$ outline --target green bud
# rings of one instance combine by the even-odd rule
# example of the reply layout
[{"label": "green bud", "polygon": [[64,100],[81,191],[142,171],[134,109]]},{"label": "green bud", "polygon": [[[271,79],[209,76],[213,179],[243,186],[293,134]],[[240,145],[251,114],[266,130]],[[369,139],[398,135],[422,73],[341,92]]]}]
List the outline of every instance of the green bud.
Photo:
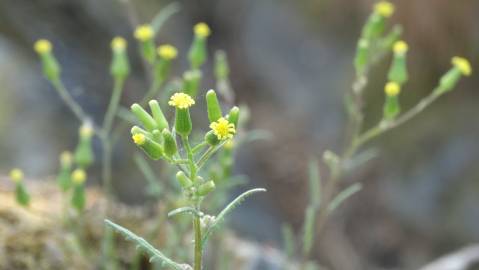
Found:
[{"label": "green bud", "polygon": [[179,183],[181,187],[185,189],[193,185],[192,181],[185,175],[183,171],[178,171],[176,175],[176,178]]},{"label": "green bud", "polygon": [[406,58],[408,46],[404,41],[397,41],[393,48],[394,54],[390,69],[388,75],[388,80],[397,83],[401,85],[407,82],[408,76]]},{"label": "green bud", "polygon": [[110,74],[115,78],[120,78],[122,79],[127,77],[130,72],[130,69],[128,57],[126,49],[126,41],[120,37],[115,37],[112,42],[112,53],[113,51],[112,61],[110,67]]},{"label": "green bud", "polygon": [[44,76],[49,80],[55,83],[59,81],[59,77],[61,72],[61,68],[53,54],[50,52],[45,53],[40,55],[42,61],[43,71]]},{"label": "green bud", "polygon": [[167,129],[163,129],[162,133],[164,142],[164,152],[166,156],[171,157],[177,153],[177,146],[175,138],[172,136],[171,132]]},{"label": "green bud", "polygon": [[238,125],[240,113],[240,109],[236,106],[234,106],[230,111],[228,115],[228,122],[232,123],[237,127]]},{"label": "green bud", "polygon": [[207,132],[205,136],[205,140],[209,145],[214,146],[219,144],[220,142],[220,141],[217,136],[216,136],[212,130],[211,130]]},{"label": "green bud", "polygon": [[435,92],[438,94],[442,94],[451,91],[457,84],[462,75],[461,71],[457,68],[453,67],[445,74],[440,78],[439,85],[436,89]]},{"label": "green bud", "polygon": [[206,95],[207,108],[208,116],[210,123],[217,121],[218,119],[222,117],[221,107],[218,100],[217,96],[214,90],[209,90]]},{"label": "green bud", "polygon": [[73,193],[71,199],[71,205],[76,209],[79,211],[83,211],[85,207],[86,202],[85,189],[84,185],[83,184],[79,184],[74,186]]},{"label": "green bud", "polygon": [[156,51],[155,44],[153,39],[148,39],[150,40],[142,41],[141,44],[141,53],[144,59],[148,61],[151,65],[152,64],[155,62],[156,55]]},{"label": "green bud", "polygon": [[212,180],[209,181],[205,183],[200,185],[198,188],[197,194],[200,196],[205,196],[215,189],[215,184]]},{"label": "green bud", "polygon": [[183,76],[183,92],[189,95],[193,98],[195,98],[197,94],[200,84],[202,76],[202,74],[200,70],[193,70],[189,71],[186,71]]},{"label": "green bud", "polygon": [[139,104],[136,103],[131,106],[131,111],[143,125],[146,129],[147,130],[151,132],[152,131],[158,128],[157,124],[154,118],[142,108]]},{"label": "green bud", "polygon": [[199,69],[204,62],[206,61],[207,55],[206,42],[206,38],[197,36],[196,35],[189,50],[188,54],[188,58],[192,69]]},{"label": "green bud", "polygon": [[159,130],[162,130],[169,127],[168,121],[166,119],[163,113],[159,104],[156,100],[152,100],[150,101],[149,102],[149,106],[153,116],[153,118],[156,122],[156,124]]},{"label": "green bud", "polygon": [[155,78],[158,82],[164,82],[167,78],[170,72],[171,62],[171,60],[162,58],[159,59],[159,60],[155,62],[154,70],[154,74]]},{"label": "green bud", "polygon": [[363,29],[362,33],[362,37],[368,40],[372,40],[377,38],[384,32],[386,19],[382,16],[376,13],[374,13],[369,16],[368,20],[364,26]]},{"label": "green bud", "polygon": [[175,119],[175,129],[177,133],[184,137],[188,136],[191,132],[192,128],[192,123],[190,115],[189,109],[184,109],[176,108]]},{"label": "green bud", "polygon": [[161,144],[163,141],[163,136],[161,132],[157,129],[155,129],[154,131],[153,129],[152,136],[153,134],[152,138],[154,141]]},{"label": "green bud", "polygon": [[92,147],[92,141],[91,141],[93,133],[93,129],[89,123],[85,123],[79,130],[79,142],[76,148],[74,155],[74,159],[77,165],[82,168],[86,168],[90,166],[94,161],[94,155]]},{"label": "green bud", "polygon": [[217,80],[225,80],[228,78],[229,74],[229,67],[227,59],[226,54],[224,51],[220,50],[215,52],[215,63],[214,70],[215,76]]},{"label": "green bud", "polygon": [[400,107],[399,103],[398,96],[390,96],[386,95],[386,98],[385,103],[383,109],[383,119],[388,120],[393,120],[400,112]]},{"label": "green bud", "polygon": [[151,159],[156,160],[160,159],[163,155],[164,151],[163,152],[163,147],[158,143],[154,141],[150,138],[140,133],[139,133],[132,135],[132,138],[135,144],[141,148]]},{"label": "green bud", "polygon": [[15,195],[17,203],[23,206],[28,206],[30,202],[30,196],[22,180],[18,182],[16,182],[15,193]]},{"label": "green bud", "polygon": [[393,29],[384,37],[379,40],[379,47],[381,50],[388,51],[392,48],[395,42],[398,41],[403,31],[401,25],[394,25]]},{"label": "green bud", "polygon": [[140,133],[147,137],[151,138],[153,137],[152,133],[148,132],[141,128],[137,126],[133,126],[130,131],[132,135],[139,133]]},{"label": "green bud", "polygon": [[369,46],[369,42],[367,39],[361,38],[358,43],[354,63],[357,75],[358,74],[363,74],[368,63],[369,53],[370,48]]}]

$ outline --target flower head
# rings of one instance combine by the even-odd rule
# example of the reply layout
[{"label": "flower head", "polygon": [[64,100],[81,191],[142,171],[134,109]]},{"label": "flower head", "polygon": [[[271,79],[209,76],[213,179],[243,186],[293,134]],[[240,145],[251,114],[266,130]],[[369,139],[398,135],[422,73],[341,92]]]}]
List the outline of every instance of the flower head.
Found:
[{"label": "flower head", "polygon": [[41,40],[37,40],[34,45],[34,50],[39,54],[43,54],[51,52],[52,48],[52,44],[48,40],[44,39],[39,39]]},{"label": "flower head", "polygon": [[169,99],[171,100],[167,103],[171,106],[173,106],[179,109],[186,109],[190,107],[195,104],[195,102],[193,98],[187,94],[183,93],[176,93]]},{"label": "flower head", "polygon": [[121,52],[125,50],[127,46],[127,42],[126,41],[123,37],[118,36],[114,38],[113,38],[111,42],[111,47],[113,51],[117,52]]},{"label": "flower head", "polygon": [[144,144],[146,140],[146,138],[144,134],[138,133],[136,135],[135,133],[132,137],[133,140],[136,145],[140,145],[140,146]]},{"label": "flower head", "polygon": [[65,151],[61,153],[60,158],[60,163],[64,166],[70,166],[72,164],[73,158],[72,153],[68,151]]},{"label": "flower head", "polygon": [[472,73],[472,69],[470,63],[467,59],[461,57],[457,57],[457,56],[452,58],[452,63],[456,68],[460,70],[461,73],[465,76],[470,76]]},{"label": "flower head", "polygon": [[202,22],[198,23],[194,26],[194,31],[195,35],[199,37],[204,38],[208,37],[211,33],[211,31],[209,27],[206,23]]},{"label": "flower head", "polygon": [[24,176],[23,171],[17,168],[15,168],[11,170],[9,175],[12,181],[16,183],[21,182],[23,180]]},{"label": "flower head", "polygon": [[394,82],[388,82],[385,86],[385,92],[387,96],[392,97],[397,96],[400,92],[400,85],[398,83]]},{"label": "flower head", "polygon": [[393,4],[387,1],[381,1],[377,3],[376,3],[374,7],[374,12],[386,18],[390,17],[394,13],[395,7]]},{"label": "flower head", "polygon": [[154,31],[150,24],[145,24],[137,27],[134,33],[135,38],[143,42],[147,41],[153,38],[154,34]]},{"label": "flower head", "polygon": [[71,178],[73,182],[73,183],[78,184],[83,184],[86,180],[86,176],[87,178],[86,172],[82,169],[75,169],[72,173]]},{"label": "flower head", "polygon": [[93,128],[91,124],[91,123],[86,122],[88,123],[85,123],[81,126],[79,131],[80,135],[80,137],[85,138],[90,138],[93,134]]},{"label": "flower head", "polygon": [[393,52],[396,54],[402,54],[406,53],[408,49],[408,45],[405,41],[401,40],[396,42],[395,41],[393,48]]},{"label": "flower head", "polygon": [[158,47],[157,51],[160,57],[165,59],[167,60],[171,60],[176,58],[178,53],[176,48],[174,46],[167,44],[166,44]]},{"label": "flower head", "polygon": [[219,140],[224,140],[233,138],[233,137],[236,132],[235,127],[233,123],[229,123],[225,118],[221,117],[221,118],[211,124],[210,127]]}]

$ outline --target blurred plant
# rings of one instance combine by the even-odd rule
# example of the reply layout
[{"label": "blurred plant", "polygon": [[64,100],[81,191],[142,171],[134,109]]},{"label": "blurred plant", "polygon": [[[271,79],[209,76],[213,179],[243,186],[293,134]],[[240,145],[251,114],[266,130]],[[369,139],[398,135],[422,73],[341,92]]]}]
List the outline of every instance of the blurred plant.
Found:
[{"label": "blurred plant", "polygon": [[[395,8],[392,3],[385,1],[380,1],[375,4],[372,12],[364,26],[358,42],[354,62],[356,77],[352,85],[352,90],[346,96],[346,107],[349,118],[349,128],[351,132],[344,151],[341,155],[328,150],[323,153],[323,161],[329,170],[328,177],[321,182],[318,167],[318,162],[314,160],[310,163],[310,174],[309,178],[310,202],[305,212],[301,239],[297,239],[290,225],[285,224],[283,228],[284,248],[287,255],[293,259],[298,258],[297,254],[299,250],[302,260],[301,269],[319,269],[318,265],[309,259],[315,238],[320,234],[332,212],[346,200],[362,188],[361,183],[354,183],[341,190],[338,190],[339,180],[375,155],[368,151],[357,155],[359,149],[373,139],[396,127],[401,125],[420,113],[442,95],[454,89],[461,77],[471,75],[472,71],[470,64],[466,59],[459,57],[452,57],[452,68],[440,78],[438,85],[432,92],[407,111],[402,113],[399,98],[401,90],[409,78],[407,67],[407,56],[408,46],[406,42],[399,39],[403,28],[399,25],[395,25],[390,31],[386,33],[388,19],[393,15]],[[363,93],[368,81],[368,74],[372,66],[385,58],[392,51],[392,58],[387,77],[388,81],[384,87],[385,99],[382,119],[374,126],[368,130],[363,130],[364,106]]]}]

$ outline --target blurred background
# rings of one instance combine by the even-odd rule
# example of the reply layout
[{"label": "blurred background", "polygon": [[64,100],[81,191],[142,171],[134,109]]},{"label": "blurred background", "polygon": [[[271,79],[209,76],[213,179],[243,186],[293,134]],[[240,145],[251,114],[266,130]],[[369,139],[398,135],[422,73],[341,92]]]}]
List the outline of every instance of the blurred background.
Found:
[{"label": "blurred background", "polygon": [[[232,226],[241,236],[275,247],[281,247],[280,226],[286,221],[300,231],[307,199],[307,161],[313,157],[320,157],[325,150],[342,151],[347,117],[343,108],[343,95],[350,89],[354,74],[352,61],[358,36],[374,2],[369,0],[247,0],[237,1],[219,0],[183,1],[180,12],[167,21],[158,38],[159,43],[171,43],[178,47],[181,57],[175,64],[175,75],[189,66],[185,55],[191,42],[193,24],[203,20],[211,26],[213,34],[209,42],[210,50],[224,49],[230,59],[232,84],[237,96],[237,103],[249,105],[251,112],[250,128],[266,130],[273,135],[271,139],[246,145],[239,150],[235,173],[248,175],[250,186],[264,186],[269,192],[245,203],[232,218]],[[460,82],[456,89],[405,125],[388,133],[366,146],[379,152],[377,156],[344,182],[361,181],[365,187],[335,213],[315,249],[315,256],[334,269],[415,269],[441,255],[479,241],[479,135],[478,76],[474,75]],[[74,147],[79,123],[41,74],[41,66],[32,48],[34,40],[47,37],[54,45],[54,51],[63,68],[63,80],[73,96],[97,122],[101,121],[111,94],[112,82],[109,75],[110,41],[116,34],[128,38],[133,73],[127,83],[121,104],[128,106],[139,99],[148,87],[143,67],[131,32],[137,24],[149,22],[156,12],[171,1],[138,0],[127,3],[115,0],[1,0],[0,6],[0,172],[3,176],[13,167],[22,167],[30,178],[47,179],[57,171],[59,152]],[[391,21],[403,24],[405,40],[410,44],[409,62],[410,80],[401,94],[402,107],[409,108],[434,88],[440,76],[449,69],[451,56],[460,55],[472,60],[473,69],[478,70],[479,42],[479,2],[471,0],[403,0],[394,2],[397,8]],[[131,161],[131,152],[135,151],[125,134],[125,143],[114,150],[115,188],[123,202],[140,205],[144,198],[143,181]],[[382,117],[383,89],[390,59],[386,58],[372,70],[366,93],[366,128],[373,125]],[[210,58],[202,89],[214,88]],[[99,164],[96,164],[90,182],[99,182]],[[95,142],[96,156],[101,155],[99,142]]]}]

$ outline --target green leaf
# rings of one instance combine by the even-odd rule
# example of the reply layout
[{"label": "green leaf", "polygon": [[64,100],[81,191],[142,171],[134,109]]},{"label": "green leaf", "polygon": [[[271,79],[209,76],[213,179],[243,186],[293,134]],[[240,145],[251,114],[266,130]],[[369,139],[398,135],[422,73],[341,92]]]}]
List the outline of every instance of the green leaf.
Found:
[{"label": "green leaf", "polygon": [[358,183],[356,183],[352,185],[343,190],[338,194],[334,197],[334,198],[330,203],[328,207],[328,212],[330,213],[332,212],[343,202],[354,194],[362,189],[362,184]]},{"label": "green leaf", "polygon": [[310,203],[316,207],[318,207],[320,203],[321,197],[321,189],[320,174],[318,165],[318,161],[315,157],[314,159],[310,160],[308,168],[309,176],[309,188],[308,186],[310,193]]},{"label": "green leaf", "polygon": [[294,235],[293,230],[290,224],[283,224],[281,230],[282,228],[283,245],[284,251],[288,257],[288,258],[292,258],[294,257],[295,247],[295,237]]},{"label": "green leaf", "polygon": [[169,212],[168,215],[168,217],[171,217],[180,214],[185,213],[192,214],[196,216],[201,217],[202,215],[203,214],[195,209],[196,208],[190,207],[182,207],[178,208]]},{"label": "green leaf", "polygon": [[256,188],[247,191],[243,193],[237,197],[224,208],[216,217],[213,223],[208,227],[203,236],[202,241],[202,247],[203,249],[205,245],[208,239],[208,238],[211,234],[219,225],[219,224],[223,222],[225,218],[225,216],[231,212],[248,197],[256,193],[261,192],[266,192],[266,189],[262,188]]},{"label": "green leaf", "polygon": [[315,236],[314,226],[316,217],[316,207],[313,205],[309,205],[306,209],[305,213],[305,217],[303,227],[303,254],[306,258],[308,256],[313,246],[313,243]]},{"label": "green leaf", "polygon": [[150,258],[150,262],[156,260],[160,260],[164,265],[176,270],[187,270],[192,269],[190,265],[184,264],[179,264],[175,262],[163,254],[163,253],[156,249],[144,239],[135,234],[127,229],[107,219],[104,220],[106,225],[112,228],[116,231],[122,235],[128,240],[133,242],[141,248],[147,253]]}]

